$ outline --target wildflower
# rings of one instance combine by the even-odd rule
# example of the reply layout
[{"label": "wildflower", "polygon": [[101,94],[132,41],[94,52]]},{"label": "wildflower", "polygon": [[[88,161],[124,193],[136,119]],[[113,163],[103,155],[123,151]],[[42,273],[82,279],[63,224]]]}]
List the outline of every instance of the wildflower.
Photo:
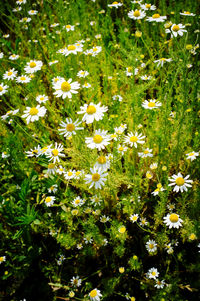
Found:
[{"label": "wildflower", "polygon": [[72,298],[75,296],[75,293],[72,291],[69,292],[69,297]]},{"label": "wildflower", "polygon": [[97,158],[97,162],[95,163],[94,167],[101,168],[101,169],[103,172],[110,168],[110,161],[107,156],[104,156],[102,155]]},{"label": "wildflower", "polygon": [[172,214],[168,214],[165,218],[164,216],[164,222],[170,229],[173,228],[177,228],[177,229],[183,225],[181,224],[183,221],[180,217],[179,219],[179,215],[175,213],[170,213]]},{"label": "wildflower", "polygon": [[8,86],[3,84],[2,82],[0,85],[0,96],[6,93],[8,88]]},{"label": "wildflower", "polygon": [[157,244],[154,240],[151,240],[147,241],[146,245],[146,249],[147,249],[149,253],[153,253],[157,251]]},{"label": "wildflower", "polygon": [[77,170],[79,171],[74,171],[74,177],[75,179],[79,179],[84,175],[84,171],[82,170]]},{"label": "wildflower", "polygon": [[24,152],[27,154],[27,157],[35,157],[33,156],[38,157],[41,153],[41,148],[39,144],[38,146],[33,149],[29,149],[31,150],[29,151]]},{"label": "wildflower", "polygon": [[75,172],[74,171],[70,169],[70,170],[65,173],[64,174],[65,179],[68,180],[73,179],[75,176]]},{"label": "wildflower", "polygon": [[58,189],[58,185],[56,184],[52,185],[52,186],[48,188],[48,192],[51,193],[56,193]]},{"label": "wildflower", "polygon": [[35,15],[39,12],[36,10],[29,10],[28,13],[30,15]]},{"label": "wildflower", "polygon": [[145,81],[152,79],[152,76],[143,75],[145,76],[140,76],[141,79]]},{"label": "wildflower", "polygon": [[31,81],[31,78],[30,77],[25,75],[22,75],[16,78],[16,80],[17,83],[27,83]]},{"label": "wildflower", "polygon": [[165,284],[165,281],[163,280],[159,281],[161,280],[156,280],[156,284],[154,286],[159,289],[160,289],[164,288]]},{"label": "wildflower", "polygon": [[34,74],[33,73],[38,71],[39,69],[40,71],[43,64],[42,61],[31,60],[31,61],[27,63],[24,69],[26,73],[30,74]]},{"label": "wildflower", "polygon": [[140,223],[138,223],[142,226],[148,225],[148,223],[146,219],[147,218],[142,218],[144,217],[140,218]]},{"label": "wildflower", "polygon": [[59,168],[57,168],[56,172],[61,175],[62,174],[66,173],[65,172],[65,168],[64,170],[63,166],[60,165]]},{"label": "wildflower", "polygon": [[114,100],[118,100],[120,102],[124,99],[119,95],[115,95],[111,98]]},{"label": "wildflower", "polygon": [[150,165],[150,169],[154,170],[157,169],[158,165],[157,163],[153,163]]},{"label": "wildflower", "polygon": [[146,13],[144,11],[140,10],[134,10],[136,11],[131,10],[130,12],[129,10],[128,17],[134,20],[136,20],[143,19],[146,15]]},{"label": "wildflower", "polygon": [[94,46],[91,50],[91,54],[93,57],[100,53],[102,51],[102,47],[100,46]]},{"label": "wildflower", "polygon": [[120,267],[119,269],[119,273],[121,273],[121,274],[125,272],[125,268],[124,267]]},{"label": "wildflower", "polygon": [[26,118],[27,125],[28,123],[29,125],[29,122],[39,121],[39,117],[44,117],[44,116],[46,113],[46,108],[44,107],[40,107],[40,105],[35,106],[37,107],[26,107],[26,110],[23,112],[26,114],[22,115],[22,118]]},{"label": "wildflower", "polygon": [[102,295],[100,291],[101,290],[99,290],[95,288],[96,289],[91,290],[89,294],[89,297],[91,301],[100,301],[100,297],[102,297]]},{"label": "wildflower", "polygon": [[18,21],[21,23],[29,23],[31,20],[31,18],[25,17],[20,20]]},{"label": "wildflower", "polygon": [[156,8],[156,6],[154,5],[149,4],[151,3],[144,3],[146,4],[141,4],[141,9],[146,10],[155,10]]},{"label": "wildflower", "polygon": [[85,106],[81,106],[80,109],[80,111],[76,113],[79,114],[84,114],[82,121],[84,121],[88,124],[92,123],[94,120],[98,121],[103,119],[104,114],[108,109],[109,108],[105,106],[101,106],[101,103],[95,104],[91,102],[92,103],[86,104],[83,105]]},{"label": "wildflower", "polygon": [[139,157],[145,158],[148,157],[153,157],[152,150],[152,149],[147,148],[142,152],[138,153]]},{"label": "wildflower", "polygon": [[81,199],[80,196],[76,197],[72,202],[72,204],[74,207],[81,206],[85,203],[85,200]]},{"label": "wildflower", "polygon": [[187,188],[187,187],[191,187],[193,186],[189,183],[193,183],[193,181],[192,180],[188,180],[188,178],[191,176],[187,175],[184,179],[181,173],[178,173],[178,175],[173,174],[172,178],[169,178],[169,181],[173,183],[168,184],[170,185],[168,186],[173,186],[175,185],[174,189],[172,190],[176,192],[182,191],[181,192],[189,190]]},{"label": "wildflower", "polygon": [[85,140],[86,143],[89,148],[93,149],[97,148],[99,151],[103,149],[109,144],[111,139],[110,135],[107,134],[107,131],[102,130],[98,129],[100,130],[96,130],[93,136],[94,137],[86,137]]},{"label": "wildflower", "polygon": [[48,101],[48,96],[44,95],[39,95],[36,97],[36,101],[41,104],[44,103],[46,103],[47,99]]},{"label": "wildflower", "polygon": [[159,275],[159,273],[157,269],[158,268],[152,268],[148,270],[147,275],[146,273],[147,278],[151,279],[155,279],[156,281],[156,279]]},{"label": "wildflower", "polygon": [[56,169],[57,169],[55,164],[54,163],[50,163],[48,164],[48,168],[46,172],[46,173],[50,175],[51,174],[55,174],[56,173]]},{"label": "wildflower", "polygon": [[122,3],[115,1],[111,4],[107,4],[109,5],[107,6],[112,8],[113,7],[118,8],[123,5]]},{"label": "wildflower", "polygon": [[[142,36],[142,32],[140,31],[136,31],[135,33],[135,37],[138,38],[140,38]],[[138,70],[138,69],[137,68],[137,70]]]},{"label": "wildflower", "polygon": [[155,60],[154,63],[157,63],[157,67],[161,66],[162,68],[165,62],[170,62],[173,60],[171,58],[167,59],[168,58],[160,58],[162,59]]},{"label": "wildflower", "polygon": [[0,52],[0,59],[2,59],[4,55],[4,53],[2,52]]},{"label": "wildflower", "polygon": [[62,136],[63,134],[65,138],[66,137],[69,137],[73,135],[76,135],[76,131],[78,130],[82,130],[84,129],[83,127],[79,127],[80,123],[78,119],[77,120],[73,122],[71,118],[66,118],[66,122],[61,122],[60,126],[64,128],[60,129],[58,129],[58,130]]},{"label": "wildflower", "polygon": [[89,72],[87,71],[80,70],[77,75],[79,78],[84,78],[89,75]]},{"label": "wildflower", "polygon": [[62,152],[64,148],[62,144],[60,144],[58,145],[56,141],[54,148],[51,148],[52,144],[48,147],[48,149],[46,153],[47,158],[51,158],[50,159],[49,161],[53,160],[53,163],[60,162],[60,157],[65,157],[65,155],[60,152]]},{"label": "wildflower", "polygon": [[90,88],[91,86],[92,85],[86,82],[82,85],[82,88]]},{"label": "wildflower", "polygon": [[126,76],[132,76],[133,74],[133,67],[127,67],[126,70]]},{"label": "wildflower", "polygon": [[104,215],[100,217],[100,222],[105,223],[109,221],[111,219],[107,216]]},{"label": "wildflower", "polygon": [[83,248],[83,245],[80,243],[78,243],[76,247],[78,248],[76,249],[80,249],[79,250]]},{"label": "wildflower", "polygon": [[164,191],[166,189],[163,188],[161,183],[159,183],[158,185],[157,183],[157,188],[150,194],[153,194],[155,196],[159,194],[160,191]]},{"label": "wildflower", "polygon": [[53,85],[53,88],[57,91],[53,93],[57,97],[62,97],[64,100],[67,96],[70,100],[72,98],[72,94],[76,94],[79,93],[75,90],[78,90],[80,88],[80,84],[77,82],[72,82],[72,81],[71,77],[67,82],[64,78],[59,79],[61,80],[56,81]]},{"label": "wildflower", "polygon": [[53,205],[55,200],[55,196],[49,196],[45,198],[45,203],[47,207],[49,207]]},{"label": "wildflower", "polygon": [[132,147],[135,146],[133,147],[137,148],[137,144],[143,144],[146,142],[142,140],[145,139],[145,136],[142,136],[142,134],[138,134],[136,131],[134,135],[131,131],[127,136],[125,136],[124,142],[128,144]]},{"label": "wildflower", "polygon": [[13,54],[9,56],[9,59],[12,60],[17,60],[19,57],[19,55]]},{"label": "wildflower", "polygon": [[72,31],[74,31],[75,26],[69,25],[70,24],[63,26],[64,30],[65,28],[67,32]]},{"label": "wildflower", "polygon": [[2,153],[2,158],[8,158],[10,155],[5,151],[3,152]]},{"label": "wildflower", "polygon": [[70,281],[72,285],[77,287],[81,286],[82,281],[79,276],[74,277],[74,275]]},{"label": "wildflower", "polygon": [[197,236],[193,233],[192,232],[189,236],[189,240],[193,241],[197,239]]},{"label": "wildflower", "polygon": [[183,36],[183,33],[188,31],[184,29],[185,27],[184,25],[180,24],[176,25],[178,24],[172,24],[171,29],[170,31],[170,29],[166,29],[165,33],[166,32],[167,33],[171,33],[171,38],[175,37],[179,36],[177,35]]},{"label": "wildflower", "polygon": [[1,263],[6,261],[6,256],[1,256],[0,259],[0,265]]},{"label": "wildflower", "polygon": [[160,16],[157,12],[157,14],[152,15],[152,17],[147,17],[146,20],[150,22],[163,22],[168,18],[165,16]]},{"label": "wildflower", "polygon": [[126,146],[119,144],[117,148],[117,152],[123,156],[125,152],[126,152],[128,148]]},{"label": "wildflower", "polygon": [[54,23],[49,26],[53,28],[59,26],[59,23]]},{"label": "wildflower", "polygon": [[138,218],[138,214],[134,214],[130,216],[131,223],[132,222],[134,223],[137,222]]},{"label": "wildflower", "polygon": [[26,0],[20,0],[16,1],[16,4],[21,5],[21,4],[25,4],[26,2]]},{"label": "wildflower", "polygon": [[85,175],[85,178],[86,184],[90,184],[90,186],[89,188],[95,187],[95,189],[101,189],[105,184],[106,178],[108,174],[109,173],[105,173],[100,169],[102,168],[98,168],[94,167],[95,168],[90,168],[90,170],[91,174],[89,174]]},{"label": "wildflower", "polygon": [[126,231],[126,227],[123,225],[119,227],[118,230],[119,233],[124,234]]},{"label": "wildflower", "polygon": [[12,69],[11,69],[7,71],[3,74],[3,79],[12,80],[16,77],[18,70],[17,72],[14,68]]},{"label": "wildflower", "polygon": [[185,159],[188,159],[192,161],[196,159],[197,156],[199,156],[199,152],[195,152],[193,151],[185,155],[188,157]]},{"label": "wildflower", "polygon": [[173,203],[169,203],[167,206],[167,208],[171,211],[173,211],[175,208],[175,204]]},{"label": "wildflower", "polygon": [[188,11],[184,11],[183,13],[180,13],[180,15],[187,16],[193,16],[197,15]]}]

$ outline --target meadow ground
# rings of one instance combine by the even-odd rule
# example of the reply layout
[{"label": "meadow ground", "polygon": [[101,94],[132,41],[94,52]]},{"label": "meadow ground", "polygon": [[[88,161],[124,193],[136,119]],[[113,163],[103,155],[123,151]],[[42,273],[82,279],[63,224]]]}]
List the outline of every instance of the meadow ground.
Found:
[{"label": "meadow ground", "polygon": [[1,2],[0,69],[0,160],[1,164],[0,177],[1,184],[0,209],[0,300],[12,301],[81,300],[100,301],[143,300],[166,301],[197,300],[199,283],[199,254],[200,250],[199,235],[199,136],[200,98],[198,82],[200,65],[198,60],[199,46],[199,2],[191,0],[114,1],[100,0],[41,1],[19,0]]}]

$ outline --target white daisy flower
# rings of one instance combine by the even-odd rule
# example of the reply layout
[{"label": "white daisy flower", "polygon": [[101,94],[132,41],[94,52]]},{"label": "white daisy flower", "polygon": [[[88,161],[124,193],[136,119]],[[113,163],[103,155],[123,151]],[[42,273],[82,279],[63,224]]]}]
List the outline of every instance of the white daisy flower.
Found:
[{"label": "white daisy flower", "polygon": [[49,196],[45,198],[45,203],[47,207],[49,207],[53,205],[56,198],[54,197],[56,196]]},{"label": "white daisy flower", "polygon": [[76,197],[72,202],[72,205],[75,207],[82,206],[85,202],[85,200],[80,198],[80,196]]},{"label": "white daisy flower", "polygon": [[149,99],[151,100],[146,100],[142,103],[142,107],[146,109],[151,109],[149,110],[160,108],[158,107],[162,106],[162,103],[154,99]]},{"label": "white daisy flower", "polygon": [[178,214],[174,213],[169,213],[171,214],[167,214],[167,216],[162,219],[164,219],[164,223],[171,229],[172,228],[177,228],[177,229],[182,226],[182,224],[183,220],[180,218]]},{"label": "white daisy flower", "polygon": [[0,52],[0,59],[2,59],[4,55],[4,53],[2,52]]},{"label": "white daisy flower", "polygon": [[37,107],[26,107],[26,110],[23,112],[26,114],[22,115],[22,118],[26,118],[27,125],[28,124],[30,123],[28,122],[33,122],[39,120],[39,117],[44,117],[44,116],[46,113],[46,109],[43,105],[43,107],[40,107],[40,105],[35,106]]},{"label": "white daisy flower", "polygon": [[158,165],[157,163],[153,163],[150,165],[150,169],[154,170],[157,169]]},{"label": "white daisy flower", "polygon": [[143,227],[144,226],[148,225],[148,223],[146,219],[146,218],[141,217],[140,220],[139,224]]},{"label": "white daisy flower", "polygon": [[48,96],[44,95],[39,95],[36,97],[36,101],[41,104],[44,103],[46,103],[47,99],[48,101]]},{"label": "white daisy flower", "polygon": [[25,75],[22,75],[16,78],[16,80],[17,83],[27,83],[31,81],[31,78],[30,77]]},{"label": "white daisy flower", "polygon": [[67,56],[72,53],[72,54],[76,54],[75,55],[79,52],[82,52],[83,51],[82,46],[83,45],[78,45],[74,44],[72,45],[68,45],[65,49],[64,47],[63,53],[66,57]]},{"label": "white daisy flower", "polygon": [[124,145],[119,144],[117,147],[117,152],[123,156],[124,154],[128,149],[129,148]]},{"label": "white daisy flower", "polygon": [[130,18],[134,20],[136,20],[143,19],[146,15],[146,13],[144,11],[136,9],[135,11],[133,10],[129,11],[128,16]]},{"label": "white daisy flower", "polygon": [[89,72],[87,71],[80,70],[77,74],[78,77],[80,78],[84,78],[89,75]]},{"label": "white daisy flower", "polygon": [[59,26],[59,23],[54,23],[49,26],[52,28]]},{"label": "white daisy flower", "polygon": [[175,174],[170,178],[169,179],[170,182],[173,182],[168,185],[171,186],[175,186],[173,190],[173,191],[178,192],[180,191],[181,193],[188,190],[187,187],[192,187],[192,185],[190,185],[194,182],[192,180],[188,180],[188,178],[191,176],[187,175],[184,179],[181,173],[179,171],[178,175],[175,175]]},{"label": "white daisy flower", "polygon": [[159,281],[161,280],[156,280],[156,284],[153,286],[155,287],[159,289],[160,289],[164,288],[165,284],[165,281],[163,280]]},{"label": "white daisy flower", "polygon": [[70,100],[72,98],[72,94],[76,94],[79,92],[75,90],[78,90],[80,88],[80,84],[77,82],[72,82],[72,81],[71,77],[67,82],[64,78],[60,79],[60,80],[53,84],[53,88],[56,90],[53,94],[57,96],[55,97],[62,97],[64,100],[67,96]]},{"label": "white daisy flower", "polygon": [[39,144],[38,146],[33,149],[30,149],[30,151],[25,151],[25,152],[27,155],[27,157],[35,157],[33,156],[38,157],[41,153],[41,148]]},{"label": "white daisy flower", "polygon": [[9,59],[12,60],[17,60],[19,57],[19,55],[13,54],[9,56]]},{"label": "white daisy flower", "polygon": [[58,60],[53,60],[55,61],[52,61],[48,63],[50,66],[59,62]]},{"label": "white daisy flower", "polygon": [[64,147],[62,144],[58,144],[56,141],[54,149],[53,147],[52,149],[52,143],[48,148],[48,149],[45,154],[48,157],[46,158],[50,158],[49,161],[53,160],[53,163],[60,162],[60,157],[65,157],[65,155],[61,153],[63,151]]},{"label": "white daisy flower", "polygon": [[145,245],[147,250],[149,253],[153,253],[157,251],[157,244],[154,240],[150,240],[148,241],[147,241]]},{"label": "white daisy flower", "polygon": [[145,81],[152,79],[152,76],[143,75],[145,76],[140,76],[141,79]]},{"label": "white daisy flower", "polygon": [[185,155],[188,157],[185,159],[188,159],[192,161],[196,159],[197,156],[199,156],[199,152],[195,152],[193,151]]},{"label": "white daisy flower", "polygon": [[75,178],[75,171],[70,169],[69,171],[68,169],[68,171],[64,173],[64,176],[66,180],[70,180],[74,178]]},{"label": "white daisy flower", "polygon": [[20,0],[16,1],[16,4],[21,5],[21,4],[25,4],[26,2],[26,0]]},{"label": "white daisy flower", "polygon": [[146,148],[143,152],[139,153],[138,152],[139,157],[145,158],[148,157],[153,157],[152,150],[153,149]]},{"label": "white daisy flower", "polygon": [[74,178],[78,180],[79,179],[84,175],[84,171],[82,170],[78,170],[74,172]]},{"label": "white daisy flower", "polygon": [[100,46],[94,46],[91,50],[91,54],[93,57],[100,53],[102,51],[102,47]]},{"label": "white daisy flower", "polygon": [[95,189],[100,189],[105,185],[105,181],[107,180],[106,176],[107,178],[108,173],[104,173],[101,169],[102,168],[98,168],[94,167],[95,168],[90,168],[90,170],[91,174],[89,174],[85,175],[85,178],[86,184],[90,184],[89,188],[95,187]]},{"label": "white daisy flower", "polygon": [[57,168],[56,172],[61,175],[62,174],[66,173],[65,172],[65,168],[61,165]]},{"label": "white daisy flower", "polygon": [[137,222],[138,218],[138,214],[134,214],[130,216],[130,219],[132,223],[133,223]]},{"label": "white daisy flower", "polygon": [[161,66],[162,68],[165,62],[170,62],[173,60],[171,58],[167,59],[168,58],[160,58],[162,59],[155,60],[154,63],[157,63],[157,67]]},{"label": "white daisy flower", "polygon": [[31,18],[25,17],[20,20],[18,21],[21,23],[29,23],[31,20]]},{"label": "white daisy flower", "polygon": [[151,194],[155,195],[154,196],[158,195],[160,191],[164,191],[166,189],[163,188],[161,183],[159,183],[158,182],[157,187]]},{"label": "white daisy flower", "polygon": [[18,70],[17,72],[14,68],[12,69],[11,69],[7,71],[3,74],[3,79],[12,80],[17,76],[17,74]]},{"label": "white daisy flower", "polygon": [[111,98],[114,100],[118,100],[120,103],[123,99],[122,96],[118,95],[115,95]]},{"label": "white daisy flower", "polygon": [[76,26],[68,25],[70,24],[63,26],[63,29],[66,29],[67,32],[72,31],[74,31],[75,27]]},{"label": "white daisy flower", "polygon": [[48,188],[48,192],[51,193],[56,193],[58,189],[58,185],[56,184],[52,185],[52,186]]},{"label": "white daisy flower", "polygon": [[30,15],[37,15],[38,11],[36,10],[29,10],[28,13]]},{"label": "white daisy flower", "polygon": [[6,261],[6,256],[0,256],[0,265],[1,263]]},{"label": "white daisy flower", "polygon": [[165,33],[166,32],[167,33],[171,33],[171,38],[175,37],[179,36],[177,35],[183,36],[183,33],[188,31],[184,29],[185,27],[185,25],[179,24],[172,24],[171,29],[166,29]]},{"label": "white daisy flower", "polygon": [[20,6],[15,8],[11,11],[16,12],[21,11],[22,8]]},{"label": "white daisy flower", "polygon": [[108,109],[108,107],[106,106],[101,106],[101,103],[97,104],[95,104],[91,102],[92,103],[86,104],[83,105],[85,106],[81,106],[80,109],[82,111],[77,112],[77,114],[84,114],[82,121],[84,121],[88,124],[93,123],[94,120],[98,121],[103,119],[104,114]]},{"label": "white daisy flower", "polygon": [[102,172],[107,171],[110,167],[110,159],[109,161],[108,156],[104,156],[102,155],[97,158],[97,162],[95,163],[94,167],[99,168],[101,168]]},{"label": "white daisy flower", "polygon": [[109,5],[107,6],[112,8],[113,7],[118,8],[123,5],[122,3],[115,1],[111,4],[107,4]]},{"label": "white daisy flower", "polygon": [[157,13],[158,14],[155,14],[151,17],[147,17],[146,20],[150,22],[163,22],[168,18],[165,16],[161,16]]},{"label": "white daisy flower", "polygon": [[80,287],[82,282],[82,281],[79,276],[75,276],[77,277],[73,277],[70,281],[73,286]]},{"label": "white daisy flower", "polygon": [[126,137],[125,135],[124,143],[125,143],[129,144],[132,148],[134,146],[136,149],[137,147],[138,142],[139,144],[143,144],[146,142],[142,140],[146,138],[145,136],[142,136],[142,134],[138,134],[136,131],[134,135],[131,131]]},{"label": "white daisy flower", "polygon": [[100,130],[96,130],[93,136],[94,137],[86,137],[85,140],[86,143],[89,148],[93,149],[97,148],[99,151],[103,149],[109,144],[110,144],[111,137],[107,133],[107,131],[102,130],[98,129]]},{"label": "white daisy flower", "polygon": [[156,6],[149,3],[144,3],[146,4],[141,4],[140,8],[141,6],[141,9],[146,10],[155,10],[156,8]]},{"label": "white daisy flower", "polygon": [[100,217],[100,222],[105,223],[109,221],[110,219],[110,217],[104,215]]},{"label": "white daisy flower", "polygon": [[0,85],[0,96],[8,92],[7,90],[9,87],[8,86],[3,84],[2,82]]},{"label": "white daisy flower", "polygon": [[41,70],[41,69],[43,65],[42,61],[32,60],[31,61],[27,63],[24,69],[26,73],[31,74],[32,74],[40,70]]},{"label": "white daisy flower", "polygon": [[128,77],[133,75],[133,67],[126,67],[126,71],[124,72],[126,72],[126,76],[128,76]]},{"label": "white daisy flower", "polygon": [[100,297],[102,297],[102,295],[100,291],[101,290],[99,290],[95,288],[96,289],[91,290],[89,294],[89,297],[91,301],[100,301]]},{"label": "white daisy flower", "polygon": [[46,171],[47,174],[50,175],[52,174],[53,176],[56,172],[57,168],[55,164],[53,163],[49,163],[48,165],[48,169]]},{"label": "white daisy flower", "polygon": [[72,135],[76,135],[76,131],[78,130],[82,130],[84,129],[83,127],[79,127],[79,126],[81,123],[77,118],[77,120],[73,122],[71,118],[66,118],[66,122],[63,122],[63,120],[60,124],[61,127],[63,127],[62,129],[58,129],[58,130],[62,136],[63,134],[65,138],[66,137],[71,137]]},{"label": "white daisy flower", "polygon": [[159,273],[157,269],[158,268],[152,268],[148,270],[147,275],[146,273],[147,278],[151,279],[155,279],[156,281],[156,279],[159,275]]},{"label": "white daisy flower", "polygon": [[183,13],[180,13],[180,15],[187,16],[193,16],[197,15],[188,11],[184,11]]},{"label": "white daisy flower", "polygon": [[82,88],[90,88],[91,86],[92,85],[86,82],[82,85]]}]

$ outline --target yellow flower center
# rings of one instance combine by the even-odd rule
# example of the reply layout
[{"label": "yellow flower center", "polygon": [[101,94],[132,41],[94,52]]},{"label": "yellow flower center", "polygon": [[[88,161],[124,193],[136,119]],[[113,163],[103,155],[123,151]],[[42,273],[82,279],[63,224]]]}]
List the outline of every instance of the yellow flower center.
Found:
[{"label": "yellow flower center", "polygon": [[14,73],[10,71],[10,73],[9,71],[7,75],[10,76]]},{"label": "yellow flower center", "polygon": [[177,181],[175,181],[178,186],[182,186],[185,182],[183,178],[181,177],[179,177],[175,180]]},{"label": "yellow flower center", "polygon": [[145,151],[142,153],[147,154],[150,152],[148,150],[143,150]]},{"label": "yellow flower center", "polygon": [[151,249],[155,248],[154,247],[154,246],[151,242],[149,245],[150,250]]},{"label": "yellow flower center", "polygon": [[172,28],[172,30],[176,32],[179,31],[180,27],[178,25],[174,25]]},{"label": "yellow flower center", "polygon": [[94,298],[95,297],[97,296],[97,290],[95,289],[93,290],[89,293],[90,297]]},{"label": "yellow flower center", "polygon": [[140,15],[140,11],[139,10],[135,10],[133,14],[135,17],[139,17]]},{"label": "yellow flower center", "polygon": [[133,216],[132,219],[133,221],[137,221],[137,216]]},{"label": "yellow flower center", "polygon": [[23,80],[22,81],[27,79],[23,76],[19,78],[21,79],[19,80]]},{"label": "yellow flower center", "polygon": [[70,45],[66,48],[69,50],[75,50],[76,48],[76,46],[74,45]]},{"label": "yellow flower center", "polygon": [[89,115],[96,113],[96,110],[95,106],[91,105],[90,104],[87,108],[87,111],[86,109],[87,114],[91,114]]},{"label": "yellow flower center", "polygon": [[96,47],[95,47],[93,48],[93,52],[95,52],[99,49]]},{"label": "yellow flower center", "polygon": [[146,8],[149,9],[151,6],[151,4],[146,4]]},{"label": "yellow flower center", "polygon": [[157,18],[160,18],[160,15],[159,14],[155,14],[151,17],[155,19]]},{"label": "yellow flower center", "polygon": [[75,127],[74,124],[70,123],[71,124],[67,124],[66,129],[66,130],[70,132],[74,131]]},{"label": "yellow flower center", "polygon": [[123,151],[124,149],[122,146],[118,148],[119,151]]},{"label": "yellow flower center", "polygon": [[55,165],[54,163],[50,163],[49,165],[48,163],[48,169],[52,169],[56,166]]},{"label": "yellow flower center", "polygon": [[37,115],[39,111],[38,110],[38,109],[34,107],[30,109],[29,114],[33,116],[33,115]]},{"label": "yellow flower center", "polygon": [[102,142],[103,140],[102,136],[100,135],[95,135],[93,138],[94,143],[97,143],[98,144]]},{"label": "yellow flower center", "polygon": [[47,197],[45,200],[46,204],[47,203],[51,202],[52,198],[51,197]]},{"label": "yellow flower center", "polygon": [[55,156],[58,156],[59,152],[57,149],[53,149],[55,150],[52,150],[52,154]]},{"label": "yellow flower center", "polygon": [[148,105],[148,107],[152,107],[152,108],[156,106],[154,102],[149,102]]},{"label": "yellow flower center", "polygon": [[193,156],[194,154],[195,153],[190,153],[189,156]]},{"label": "yellow flower center", "polygon": [[178,216],[178,215],[174,213],[172,214],[171,214],[169,218],[172,223],[174,223],[178,222],[179,217]]},{"label": "yellow flower center", "polygon": [[156,276],[156,272],[154,270],[152,273],[153,276]]},{"label": "yellow flower center", "polygon": [[3,90],[3,87],[1,85],[0,87],[0,92],[4,91]]},{"label": "yellow flower center", "polygon": [[195,234],[193,232],[189,237],[190,240],[195,240],[197,238]]},{"label": "yellow flower center", "polygon": [[137,142],[138,140],[139,139],[135,136],[131,136],[133,137],[130,137],[130,142]]},{"label": "yellow flower center", "polygon": [[32,62],[28,65],[32,68],[36,67],[36,63],[34,62]]},{"label": "yellow flower center", "polygon": [[188,11],[185,11],[184,14],[192,14]]},{"label": "yellow flower center", "polygon": [[61,89],[63,92],[67,92],[70,91],[71,87],[71,85],[67,82],[63,82],[61,85]]},{"label": "yellow flower center", "polygon": [[100,156],[97,160],[99,164],[105,164],[106,162],[106,158],[104,156]]},{"label": "yellow flower center", "polygon": [[132,67],[128,67],[127,70],[128,72],[132,72],[133,67],[132,69]]},{"label": "yellow flower center", "polygon": [[118,4],[118,2],[114,1],[116,2],[111,3],[114,5]]},{"label": "yellow flower center", "polygon": [[69,29],[71,28],[71,25],[66,25],[66,28]]},{"label": "yellow flower center", "polygon": [[124,232],[125,234],[126,228],[125,226],[121,226],[119,229],[119,232],[123,234]]},{"label": "yellow flower center", "polygon": [[96,173],[92,175],[92,180],[95,182],[99,181],[100,177],[101,176],[97,173]]},{"label": "yellow flower center", "polygon": [[3,262],[4,261],[4,257],[0,257],[0,262]]},{"label": "yellow flower center", "polygon": [[81,172],[79,171],[78,171],[74,174],[77,176],[79,176]]},{"label": "yellow flower center", "polygon": [[79,198],[78,200],[77,198],[75,201],[75,204],[79,204],[80,202]]},{"label": "yellow flower center", "polygon": [[68,172],[68,176],[72,176],[74,174],[72,172]]},{"label": "yellow flower center", "polygon": [[40,100],[44,100],[44,97],[40,97]]}]

